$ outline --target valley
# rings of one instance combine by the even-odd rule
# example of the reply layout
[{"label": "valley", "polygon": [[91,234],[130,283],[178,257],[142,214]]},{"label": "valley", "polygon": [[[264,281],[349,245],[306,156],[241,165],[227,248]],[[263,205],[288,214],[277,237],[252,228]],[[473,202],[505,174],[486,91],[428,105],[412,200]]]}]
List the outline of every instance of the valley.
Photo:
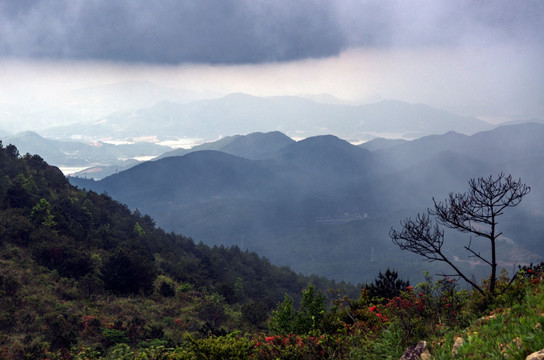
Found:
[{"label": "valley", "polygon": [[[4,143],[13,143],[24,153],[39,153],[48,162],[70,172],[70,181],[81,188],[107,194],[129,206],[153,217],[161,228],[183,234],[209,245],[237,246],[267,257],[275,264],[286,265],[303,274],[316,274],[353,283],[370,281],[385,264],[395,263],[397,269],[416,282],[424,270],[435,265],[423,263],[418,258],[404,254],[392,244],[388,236],[389,230],[405,217],[423,211],[432,204],[432,199],[444,197],[452,191],[462,191],[470,178],[505,172],[520,177],[534,188],[532,193],[512,218],[505,219],[505,233],[512,241],[501,245],[503,253],[529,252],[524,263],[539,261],[544,253],[538,237],[542,214],[542,153],[543,124],[537,122],[495,126],[474,118],[457,115],[427,106],[388,101],[361,106],[319,103],[300,97],[258,97],[237,93],[223,97],[182,102],[158,102],[146,108],[117,111],[96,120],[42,130],[40,134],[29,131],[3,137]],[[452,234],[450,251],[457,256],[462,256],[463,235]],[[229,119],[227,128],[216,127],[214,118]],[[536,224],[530,231],[519,227],[520,222]],[[267,124],[274,119],[277,130],[271,131]],[[398,138],[378,137],[391,135],[394,128]]]},{"label": "valley", "polygon": [[[266,256],[274,263],[288,266],[303,273],[313,273],[354,283],[372,280],[382,264],[392,264],[411,279],[417,280],[430,265],[415,257],[407,256],[393,246],[388,236],[389,229],[405,217],[422,211],[431,206],[433,197],[439,199],[454,191],[463,191],[470,178],[505,172],[521,178],[534,189],[517,211],[504,219],[504,233],[511,241],[500,246],[503,254],[530,250],[526,260],[513,259],[510,263],[538,262],[544,254],[540,241],[540,230],[543,194],[541,161],[544,153],[540,139],[544,136],[544,125],[529,123],[501,127],[469,136],[451,132],[440,135],[432,135],[392,145],[384,144],[375,147],[372,140],[357,147],[335,136],[318,136],[295,142],[278,133],[259,133],[229,138],[226,145],[219,142],[201,146],[192,151],[174,152],[98,181],[70,178],[79,187],[107,193],[132,208],[150,214],[163,229],[185,234],[211,245],[235,245]],[[463,253],[462,244],[468,239],[461,234],[451,234],[449,251]],[[531,223],[531,230],[521,227],[520,223]],[[516,134],[506,140],[507,134]]]}]

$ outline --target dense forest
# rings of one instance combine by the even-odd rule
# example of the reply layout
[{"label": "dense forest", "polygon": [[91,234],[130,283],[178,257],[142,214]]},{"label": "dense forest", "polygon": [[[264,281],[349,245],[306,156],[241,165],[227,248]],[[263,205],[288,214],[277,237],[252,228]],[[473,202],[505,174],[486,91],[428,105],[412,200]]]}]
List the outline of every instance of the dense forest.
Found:
[{"label": "dense forest", "polygon": [[544,347],[544,293],[542,265],[520,268],[511,279],[504,273],[497,281],[497,295],[493,302],[478,292],[461,288],[455,278],[434,279],[428,274],[423,282],[413,286],[394,270],[381,271],[374,282],[357,287],[315,276],[302,276],[285,267],[274,266],[266,259],[237,247],[210,247],[186,237],[158,229],[152,218],[115,201],[106,194],[80,190],[70,184],[59,169],[49,165],[38,155],[20,155],[15,146],[0,145],[0,358],[5,359],[329,359],[367,359],[400,358],[408,346],[419,344],[405,351],[415,356],[425,353],[437,359],[458,358],[521,358]]}]

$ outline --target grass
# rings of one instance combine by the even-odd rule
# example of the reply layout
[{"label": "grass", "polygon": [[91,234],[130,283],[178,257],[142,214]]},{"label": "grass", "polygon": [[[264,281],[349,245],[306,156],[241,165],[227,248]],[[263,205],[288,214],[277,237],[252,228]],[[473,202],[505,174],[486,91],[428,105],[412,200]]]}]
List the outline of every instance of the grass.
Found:
[{"label": "grass", "polygon": [[455,357],[457,359],[524,359],[532,353],[544,349],[544,287],[540,285],[535,288],[528,288],[524,301],[515,303],[511,307],[504,309],[497,309],[489,316],[479,319],[467,328],[459,332],[451,331],[442,338],[431,339],[433,359],[452,359],[452,345],[457,335],[463,339],[463,343]]}]

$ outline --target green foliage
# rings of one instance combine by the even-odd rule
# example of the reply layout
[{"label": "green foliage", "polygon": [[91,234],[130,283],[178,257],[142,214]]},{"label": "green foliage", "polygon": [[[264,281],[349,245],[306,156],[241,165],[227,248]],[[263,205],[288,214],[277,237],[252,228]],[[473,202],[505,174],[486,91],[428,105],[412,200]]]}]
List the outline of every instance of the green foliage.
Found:
[{"label": "green foliage", "polygon": [[268,316],[268,310],[264,304],[260,302],[253,302],[246,304],[242,305],[241,310],[243,319],[250,324],[253,328],[260,328],[261,324],[262,324],[267,320]]},{"label": "green foliage", "polygon": [[369,342],[367,347],[364,349],[363,354],[360,358],[362,359],[366,358],[385,359],[395,359],[400,358],[405,349],[403,341],[403,332],[401,326],[399,326],[398,322],[393,322],[381,332],[380,336],[373,341]]},{"label": "green foliage", "polygon": [[49,229],[53,229],[56,225],[56,222],[54,221],[54,217],[51,213],[50,204],[46,199],[42,198],[32,209],[31,218],[36,224],[41,225]]},{"label": "green foliage", "polygon": [[215,337],[211,337],[204,339],[196,340],[190,337],[187,338],[189,342],[188,351],[178,359],[190,359],[201,360],[214,359],[237,360],[249,359],[249,357],[252,352],[252,346],[248,338],[232,335],[227,335],[229,336]]},{"label": "green foliage", "polygon": [[[115,329],[125,332],[131,347],[159,336],[170,344],[181,344],[184,331],[220,334],[240,326],[244,329],[263,326],[269,310],[286,292],[300,300],[299,289],[307,285],[309,278],[300,276],[287,268],[274,266],[267,260],[239,248],[211,247],[194,243],[192,239],[159,230],[151,218],[114,201],[108,195],[81,191],[71,186],[59,170],[48,165],[38,156],[27,154],[21,158],[13,145],[7,149],[0,146],[0,268],[3,274],[3,285],[0,289],[0,322],[3,332],[0,344],[12,345],[25,336],[47,342],[49,350],[53,342],[59,351],[65,351],[75,342],[98,349],[107,342],[99,329],[109,329],[109,324],[121,322]],[[321,278],[312,277],[323,289],[335,284]],[[76,326],[70,314],[81,320],[94,315],[93,326],[88,320]],[[242,304],[262,304],[247,310],[245,321],[241,312]],[[159,274],[164,281],[153,284]],[[44,334],[46,326],[50,331]]]},{"label": "green foliage", "polygon": [[313,330],[317,330],[319,328],[325,312],[325,295],[320,291],[316,289],[313,285],[309,285],[307,289],[302,291],[302,298],[299,311],[298,309],[295,319],[295,332],[301,334],[308,333]]},{"label": "green foliage", "polygon": [[[279,335],[275,336],[257,338],[254,342],[254,358],[263,360],[268,359],[320,359],[327,358],[332,349],[329,349],[330,343],[324,335],[319,337],[309,336],[300,336],[288,334],[283,336]],[[335,347],[337,351],[340,347]]]},{"label": "green foliage", "polygon": [[159,294],[164,297],[171,297],[175,296],[175,290],[173,284],[165,281],[162,281],[159,288]]},{"label": "green foliage", "polygon": [[93,264],[88,254],[76,248],[71,244],[62,238],[56,238],[56,242],[49,241],[48,236],[52,234],[47,233],[40,237],[40,242],[34,246],[32,254],[35,260],[41,265],[58,271],[62,276],[75,278],[78,279],[91,272]]},{"label": "green foliage", "polygon": [[289,295],[285,294],[284,301],[278,305],[277,309],[272,312],[269,325],[270,330],[274,333],[279,334],[285,334],[293,332],[294,328],[295,312],[293,308],[293,299]]},{"label": "green foliage", "polygon": [[201,332],[207,335],[220,335],[225,332],[220,329],[226,319],[225,305],[222,300],[219,296],[211,296],[208,301],[207,301],[201,305],[198,310],[198,314],[199,318],[205,322],[204,326],[201,328]]},{"label": "green foliage", "polygon": [[284,300],[272,314],[269,326],[272,331],[277,334],[286,334],[291,333],[302,334],[306,334],[321,329],[321,323],[325,313],[325,295],[320,291],[316,289],[313,285],[309,285],[308,288],[302,291],[302,297],[298,311],[293,309],[293,301],[291,297],[286,294]]},{"label": "green foliage", "polygon": [[128,339],[129,340],[127,335],[124,331],[113,328],[109,329],[105,329],[102,331],[102,335],[103,335],[106,341],[106,346],[111,346],[119,344],[124,344],[128,343]]},{"label": "green foliage", "polygon": [[380,271],[378,277],[371,284],[366,286],[366,288],[369,292],[369,295],[373,298],[380,299],[386,302],[387,300],[399,295],[403,291],[410,285],[409,281],[405,281],[398,278],[398,273],[395,271],[388,268],[384,274]]},{"label": "green foliage", "polygon": [[[534,285],[526,288],[527,292],[523,302],[513,302],[509,308],[496,310],[489,316],[480,319],[458,334],[463,340],[463,345],[459,348],[457,358],[503,358],[524,359],[530,354],[544,348],[544,333],[541,328],[544,321],[544,289],[541,285],[537,285],[535,290]],[[433,348],[436,359],[444,359],[451,358],[451,339],[448,344],[438,345]],[[450,334],[449,339],[454,336]]]},{"label": "green foliage", "polygon": [[135,294],[141,291],[147,295],[153,290],[153,284],[156,274],[152,263],[144,256],[138,252],[125,249],[119,249],[104,261],[101,271],[106,289],[110,290],[121,295]]},{"label": "green foliage", "polygon": [[77,342],[77,323],[73,317],[66,317],[62,315],[53,316],[45,320],[46,327],[45,336],[46,340],[50,342],[51,349],[65,349],[70,347]]},{"label": "green foliage", "polygon": [[[543,265],[522,267],[510,284],[506,274],[496,281],[497,298],[490,309],[480,293],[459,289],[456,280],[445,278],[434,282],[428,275],[424,282],[412,288],[399,279],[396,272],[388,270],[354,300],[343,294],[354,290],[352,286],[343,286],[331,308],[327,310],[325,296],[319,289],[336,288],[336,284],[321,278],[299,276],[287,268],[274,266],[267,260],[239,248],[209,247],[182,236],[166,233],[156,228],[153,220],[114,201],[107,195],[80,191],[70,186],[59,171],[50,167],[39,157],[28,155],[21,157],[13,147],[8,152],[0,146],[0,357],[7,359],[204,359],[364,359],[399,358],[405,347],[425,338],[429,341],[434,358],[451,358],[451,344],[455,336],[464,337],[465,345],[458,351],[461,358],[505,357],[523,358],[532,351],[544,348],[542,331],[544,310]],[[270,318],[268,332],[265,325],[270,309],[279,303]],[[490,311],[493,316],[476,321]]]},{"label": "green foliage", "polygon": [[145,236],[145,232],[141,225],[140,225],[137,221],[134,226],[134,233],[135,233],[137,237],[141,238],[141,237]]}]

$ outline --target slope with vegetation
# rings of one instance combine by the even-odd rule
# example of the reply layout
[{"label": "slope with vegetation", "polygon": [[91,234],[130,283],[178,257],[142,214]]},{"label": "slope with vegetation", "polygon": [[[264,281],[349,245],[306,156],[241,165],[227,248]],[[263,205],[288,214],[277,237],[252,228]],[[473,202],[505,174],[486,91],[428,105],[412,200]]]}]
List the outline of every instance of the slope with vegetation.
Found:
[{"label": "slope with vegetation", "polygon": [[[136,349],[125,343],[116,344],[102,353],[88,347],[73,349],[72,355],[77,359],[157,359],[230,359],[235,360],[255,359],[270,360],[285,359],[424,359],[524,359],[534,353],[544,349],[544,333],[541,328],[544,321],[544,274],[542,265],[518,269],[516,280],[507,287],[507,282],[502,279],[498,282],[499,288],[506,291],[490,305],[477,291],[460,290],[455,279],[445,278],[434,281],[428,276],[425,281],[415,286],[399,289],[389,298],[382,297],[368,289],[363,289],[359,298],[353,299],[338,297],[327,311],[325,304],[325,295],[311,286],[304,290],[298,307],[294,306],[294,300],[287,296],[270,317],[268,331],[255,332],[237,332],[218,336],[214,335],[197,339],[187,334],[177,346],[171,347],[156,344]],[[397,284],[394,272],[389,272],[390,280]],[[370,288],[376,289],[377,281]],[[52,359],[57,353],[50,353]],[[415,347],[416,343],[424,345]]]},{"label": "slope with vegetation", "polygon": [[38,155],[20,155],[14,145],[3,146],[0,142],[0,350],[3,358],[41,358],[50,353],[68,357],[73,346],[82,346],[100,352],[118,343],[125,343],[137,347],[146,347],[149,343],[175,345],[181,344],[185,332],[203,336],[210,334],[224,334],[235,329],[261,329],[268,313],[285,294],[300,298],[300,292],[310,281],[321,289],[340,288],[354,295],[354,287],[347,284],[338,284],[317,276],[300,276],[287,268],[272,265],[268,260],[238,248],[212,247],[195,243],[192,239],[164,231],[156,227],[152,219],[113,200],[106,194],[82,191],[72,186],[58,169],[49,165]]},{"label": "slope with vegetation", "polygon": [[112,200],[108,195],[82,191],[71,186],[59,170],[48,165],[37,155],[20,156],[14,145],[0,146],[0,357],[4,359],[154,359],[399,359],[407,347],[426,339],[427,355],[434,359],[467,358],[521,359],[544,348],[544,264],[520,268],[511,278],[505,272],[495,280],[492,300],[485,294],[492,290],[489,279],[477,284],[483,292],[461,288],[455,278],[443,277],[435,281],[427,274],[424,281],[414,286],[401,279],[396,271],[387,270],[356,294],[351,285],[334,283],[318,277],[303,277],[238,248],[211,247],[194,243],[191,239],[158,229],[151,218]]}]

